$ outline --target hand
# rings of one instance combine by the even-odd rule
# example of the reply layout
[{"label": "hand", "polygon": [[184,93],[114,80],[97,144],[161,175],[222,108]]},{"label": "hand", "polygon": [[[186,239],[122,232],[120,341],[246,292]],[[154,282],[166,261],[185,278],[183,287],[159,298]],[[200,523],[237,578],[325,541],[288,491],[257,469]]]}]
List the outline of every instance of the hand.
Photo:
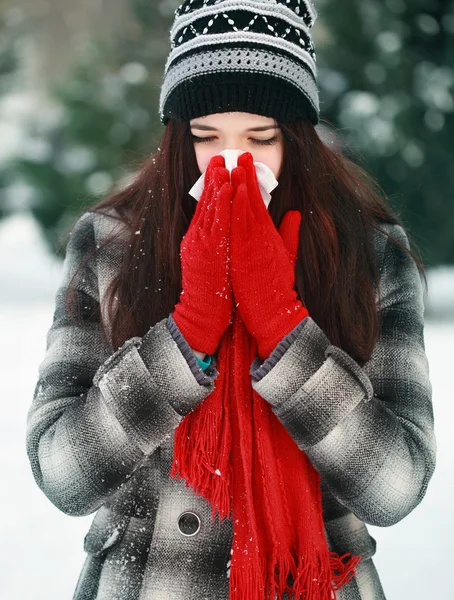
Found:
[{"label": "hand", "polygon": [[232,180],[234,191],[230,240],[232,286],[239,313],[249,332],[256,338],[259,357],[266,359],[279,342],[300,322],[308,315],[308,311],[297,298],[297,294],[294,290],[295,280],[294,268],[298,245],[298,238],[301,216],[300,211],[289,211],[285,215],[278,232],[263,202],[259,188],[251,153],[245,153],[238,158],[238,167],[232,170]]},{"label": "hand", "polygon": [[233,188],[230,182],[230,176],[222,156],[216,156],[211,159],[206,172],[204,189],[190,224],[180,246],[180,251],[182,278],[182,290],[179,301],[173,313],[175,321],[186,340],[191,347],[207,354],[213,354],[218,346],[220,339],[230,323],[233,311],[233,299],[229,271],[229,242]]}]

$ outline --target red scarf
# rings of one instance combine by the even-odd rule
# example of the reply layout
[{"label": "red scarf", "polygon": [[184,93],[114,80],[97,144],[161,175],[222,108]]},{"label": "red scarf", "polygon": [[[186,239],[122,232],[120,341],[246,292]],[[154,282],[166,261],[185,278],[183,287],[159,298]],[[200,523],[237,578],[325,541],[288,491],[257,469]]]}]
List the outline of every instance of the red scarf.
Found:
[{"label": "red scarf", "polygon": [[249,368],[256,356],[256,343],[245,327],[239,315],[235,311],[233,322],[222,337],[217,356],[218,375],[213,392],[191,413],[186,416],[175,432],[174,459],[170,475],[179,479],[185,478],[187,486],[191,485],[196,493],[206,498],[212,504],[212,518],[218,512],[221,519],[231,516],[233,520],[233,537],[230,578],[230,600],[260,600],[279,598],[286,590],[290,598],[309,600],[333,600],[336,591],[352,578],[360,558],[345,554],[340,557],[328,550],[324,529],[319,475],[273,412],[271,406],[252,388]]}]

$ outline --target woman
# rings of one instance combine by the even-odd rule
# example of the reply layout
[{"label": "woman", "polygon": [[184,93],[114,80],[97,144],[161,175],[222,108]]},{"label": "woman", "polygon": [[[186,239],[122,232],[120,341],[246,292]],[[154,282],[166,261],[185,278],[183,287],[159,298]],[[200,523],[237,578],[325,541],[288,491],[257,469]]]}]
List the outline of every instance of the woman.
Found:
[{"label": "woman", "polygon": [[[145,163],[130,186],[105,198],[77,221],[68,244],[64,274],[28,420],[27,449],[36,482],[51,501],[68,515],[96,514],[84,543],[87,556],[74,596],[75,600],[156,600],[301,598],[351,600],[385,599],[372,559],[376,547],[364,524],[388,526],[400,521],[422,500],[436,463],[430,386],[423,334],[423,303],[420,271],[403,228],[365,174],[355,165],[321,141],[315,127],[319,119],[313,44],[309,33],[316,14],[308,1],[188,1],[179,7],[171,33],[172,49],[165,71],[160,110],[166,128],[158,151]],[[279,182],[267,210],[259,187],[257,163],[263,163]],[[238,164],[230,173],[221,154],[226,148],[239,150]],[[199,203],[187,193],[204,172],[204,188]]]}]

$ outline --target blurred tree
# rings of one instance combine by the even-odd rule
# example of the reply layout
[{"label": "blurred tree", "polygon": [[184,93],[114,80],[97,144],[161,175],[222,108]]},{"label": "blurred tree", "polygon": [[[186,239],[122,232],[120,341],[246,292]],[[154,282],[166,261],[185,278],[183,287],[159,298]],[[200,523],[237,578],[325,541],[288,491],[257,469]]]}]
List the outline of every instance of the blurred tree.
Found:
[{"label": "blurred tree", "polygon": [[451,192],[454,188],[453,150],[454,122],[454,1],[448,0],[346,0],[342,3],[334,0],[317,0],[320,28],[316,32],[323,117],[342,129],[344,140],[357,160],[359,154],[364,157],[363,166],[373,174],[390,197],[393,206],[400,215],[423,254],[427,265],[454,263],[454,203]]},{"label": "blurred tree", "polygon": [[[345,146],[356,160],[363,155],[365,168],[377,178],[422,251],[427,264],[454,263],[454,203],[450,197],[454,182],[454,170],[450,169],[454,128],[454,40],[454,0],[346,0],[341,3],[334,0],[314,0],[320,15],[315,31],[322,105],[322,116],[340,128]],[[61,52],[65,59],[48,61],[45,52],[33,81],[36,89],[39,80],[52,99],[37,103],[22,152],[10,170],[22,185],[22,196],[29,189],[29,205],[43,227],[50,247],[55,249],[60,234],[81,210],[106,192],[114,182],[126,180],[144,154],[153,151],[162,131],[158,113],[158,101],[164,64],[169,50],[168,32],[179,0],[118,0],[115,11],[106,19],[107,0],[99,0],[94,6],[87,0],[75,5],[69,1],[43,0],[40,10],[42,25],[50,23],[58,44],[42,45],[55,55],[71,32],[71,52]],[[54,18],[49,21],[41,8],[45,3]],[[17,0],[30,5],[30,12],[38,8],[29,0]],[[71,28],[83,27],[79,37]],[[79,39],[81,51],[74,53],[76,46]],[[11,196],[24,203],[16,192]],[[69,56],[74,64],[65,66]]]},{"label": "blurred tree", "polygon": [[72,65],[78,61],[81,51],[86,43],[93,39],[102,44],[115,44],[117,32],[125,32],[131,23],[130,0],[76,0],[9,0],[21,9],[26,17],[28,29],[28,47],[24,57],[24,66],[26,70],[27,83],[30,90],[47,92],[48,82],[66,76]]},{"label": "blurred tree", "polygon": [[20,16],[17,12],[10,8],[4,8],[0,10],[0,94],[4,93],[11,85],[11,78],[18,68],[19,64],[17,47],[15,35],[20,20]]},{"label": "blurred tree", "polygon": [[74,65],[61,77],[48,77],[49,96],[51,101],[44,102],[29,131],[29,141],[41,140],[47,147],[46,152],[32,154],[26,152],[14,160],[12,166],[16,176],[33,188],[34,194],[30,209],[41,225],[52,251],[60,251],[60,238],[76,216],[105,193],[127,181],[145,155],[154,151],[162,132],[158,111],[158,104],[163,68],[169,49],[168,33],[177,3],[169,1],[131,0],[131,17],[123,29],[111,32],[110,39],[92,39],[85,44]]},{"label": "blurred tree", "polygon": [[0,148],[0,219],[7,213],[6,200],[6,194],[10,181],[7,169],[7,152],[8,138],[7,131],[2,127],[3,107],[3,100],[6,94],[11,92],[15,87],[17,78],[17,74],[20,67],[20,60],[21,26],[22,20],[20,11],[8,4],[4,3],[0,3],[0,129],[2,141],[2,148]]}]

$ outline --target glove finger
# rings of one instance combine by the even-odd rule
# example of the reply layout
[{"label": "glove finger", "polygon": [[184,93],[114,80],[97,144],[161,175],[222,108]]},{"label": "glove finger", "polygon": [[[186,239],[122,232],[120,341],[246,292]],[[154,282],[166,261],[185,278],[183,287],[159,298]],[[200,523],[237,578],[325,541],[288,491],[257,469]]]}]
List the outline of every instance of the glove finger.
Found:
[{"label": "glove finger", "polygon": [[204,225],[204,222],[209,204],[213,194],[214,185],[213,178],[213,170],[206,172],[205,177],[205,181],[203,190],[197,205],[196,210],[191,223],[191,227],[194,227],[194,229],[203,229]]},{"label": "glove finger", "polygon": [[215,185],[218,190],[226,183],[230,183],[230,172],[224,167],[216,167],[213,171],[213,180]]},{"label": "glove finger", "polygon": [[210,160],[207,167],[207,171],[210,171],[218,167],[225,167],[225,160],[223,156],[219,155],[214,155]]},{"label": "glove finger", "polygon": [[211,175],[209,191],[211,201],[207,202],[207,209],[203,220],[201,224],[207,231],[211,231],[215,217],[216,211],[219,201],[219,194],[220,190],[226,183],[230,183],[230,173],[225,167],[218,167],[213,169]]},{"label": "glove finger", "polygon": [[229,240],[230,234],[231,212],[232,206],[233,186],[227,181],[222,187],[217,195],[213,221],[212,230],[217,240],[219,241],[223,240],[223,243],[227,245]]},{"label": "glove finger", "polygon": [[243,246],[248,234],[249,224],[253,216],[250,208],[246,183],[239,186],[234,195],[232,205],[230,233],[231,245],[231,251],[234,252],[235,248],[240,248]]},{"label": "glove finger", "polygon": [[214,231],[217,227],[212,223],[218,223],[218,221],[221,217],[223,223],[225,220],[225,214],[224,205],[228,204],[227,210],[228,212],[228,222],[230,222],[231,199],[232,193],[228,190],[233,190],[233,189],[230,183],[230,175],[227,170],[229,176],[228,180],[223,183],[219,189],[217,185],[213,188],[213,199],[209,210],[207,210],[203,223],[207,231]]},{"label": "glove finger", "polygon": [[218,225],[223,227],[223,232],[225,229],[230,230],[231,215],[233,198],[234,192],[234,188],[230,182],[226,182],[222,187],[217,194],[216,213],[216,217],[220,220],[216,222],[216,226]]},{"label": "glove finger", "polygon": [[237,163],[238,167],[245,167],[245,171],[252,163],[253,165],[253,157],[251,153],[249,152],[243,152],[238,158]]},{"label": "glove finger", "polygon": [[291,210],[285,214],[278,229],[279,233],[290,256],[293,265],[295,264],[298,252],[299,240],[299,233],[301,221],[301,213],[296,210]]},{"label": "glove finger", "polygon": [[196,204],[195,210],[188,228],[188,232],[193,229],[197,228],[202,217],[202,215],[204,211],[204,207],[203,203],[199,200]]},{"label": "glove finger", "polygon": [[244,168],[242,167],[236,167],[232,170],[231,174],[231,178],[232,184],[235,190],[242,184],[246,184],[247,180],[246,179],[246,173]]},{"label": "glove finger", "polygon": [[[201,196],[199,200],[199,204],[202,203],[202,204],[206,202],[207,198],[210,198],[213,192],[213,188],[215,185],[215,174],[219,169],[223,170],[228,173],[228,171],[225,167],[225,161],[223,156],[217,155],[212,157],[205,172],[204,181],[204,185]],[[217,175],[218,177],[221,175]]]},{"label": "glove finger", "polygon": [[214,166],[210,167],[211,163],[211,160],[210,163],[206,169],[204,173],[204,184],[201,197],[200,196],[199,203],[206,194],[211,181],[213,172]]},{"label": "glove finger", "polygon": [[246,175],[247,183],[249,189],[260,193],[257,175],[252,154],[250,152],[246,152],[241,155],[238,159],[238,166],[244,168]]},{"label": "glove finger", "polygon": [[238,165],[244,168],[246,175],[248,189],[251,208],[253,211],[257,221],[263,224],[266,223],[271,224],[272,221],[264,204],[259,185],[253,157],[250,152],[246,152],[238,158]]},{"label": "glove finger", "polygon": [[206,200],[206,207],[204,212],[203,217],[200,223],[200,231],[207,234],[211,229],[216,207],[216,200],[213,193],[210,199]]}]

